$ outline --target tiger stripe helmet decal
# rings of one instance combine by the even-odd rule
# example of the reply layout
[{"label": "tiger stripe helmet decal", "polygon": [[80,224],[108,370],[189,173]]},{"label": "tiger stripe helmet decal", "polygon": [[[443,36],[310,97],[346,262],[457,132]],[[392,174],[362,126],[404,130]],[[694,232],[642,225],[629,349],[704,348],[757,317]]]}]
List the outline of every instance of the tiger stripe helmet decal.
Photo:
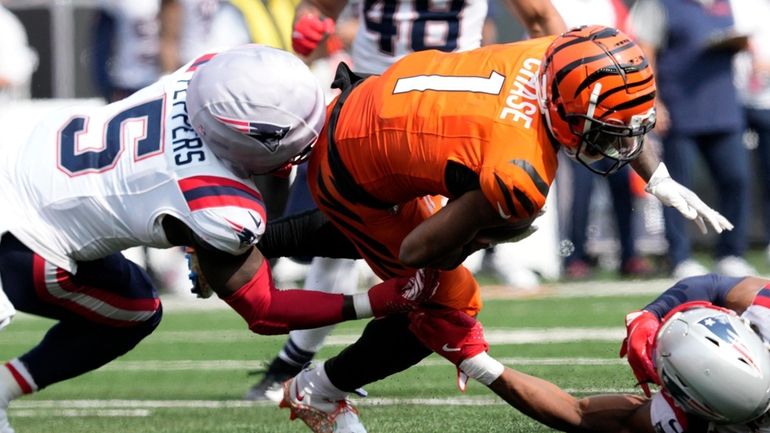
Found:
[{"label": "tiger stripe helmet decal", "polygon": [[630,37],[619,30],[609,27],[593,25],[573,29],[556,38],[546,51],[538,76],[538,99],[550,131],[567,153],[591,168],[590,163],[601,157],[616,160],[612,172],[637,156],[641,150],[644,136],[655,124],[655,102],[656,86],[652,68],[642,50]]}]

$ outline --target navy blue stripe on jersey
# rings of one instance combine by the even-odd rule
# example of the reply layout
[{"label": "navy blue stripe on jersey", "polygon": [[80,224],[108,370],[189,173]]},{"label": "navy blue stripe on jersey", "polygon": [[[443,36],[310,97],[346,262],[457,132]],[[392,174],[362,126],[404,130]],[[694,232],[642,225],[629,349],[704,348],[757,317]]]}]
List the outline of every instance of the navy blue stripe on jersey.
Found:
[{"label": "navy blue stripe on jersey", "polygon": [[254,201],[261,204],[263,203],[261,198],[258,194],[249,192],[235,187],[222,185],[220,186],[204,186],[191,189],[183,192],[185,198],[188,202],[194,200],[206,197],[213,196],[222,195],[237,196]]},{"label": "navy blue stripe on jersey", "polygon": [[187,201],[190,208],[193,211],[207,208],[232,206],[254,210],[265,219],[265,214],[264,203],[259,196],[239,188],[231,186],[205,186],[201,187],[193,188],[183,192],[184,196]]}]

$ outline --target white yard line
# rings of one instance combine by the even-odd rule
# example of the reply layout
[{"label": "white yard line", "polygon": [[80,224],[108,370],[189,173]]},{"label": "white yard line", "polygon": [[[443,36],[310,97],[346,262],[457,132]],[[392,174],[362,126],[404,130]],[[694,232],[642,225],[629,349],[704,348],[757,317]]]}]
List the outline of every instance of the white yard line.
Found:
[{"label": "white yard line", "polygon": [[[11,417],[38,416],[100,416],[104,417],[117,416],[128,417],[149,416],[154,409],[232,409],[277,406],[272,402],[253,402],[238,400],[103,400],[94,400],[19,400],[11,402],[10,411]],[[507,406],[503,400],[488,396],[460,396],[458,397],[430,398],[357,398],[352,400],[358,406],[403,406],[407,405],[422,406]],[[573,394],[621,393],[638,394],[638,390],[633,388],[567,388],[567,392]]]},{"label": "white yard line", "polygon": [[[489,343],[494,345],[509,344],[554,343],[594,341],[610,341],[619,343],[625,336],[625,329],[621,327],[601,328],[594,327],[574,328],[492,328],[485,329],[485,334]],[[151,344],[196,343],[220,343],[251,342],[260,337],[243,330],[220,330],[212,331],[192,329],[187,331],[158,331],[141,344],[146,345]],[[0,335],[4,344],[22,344],[37,341],[40,337],[40,332],[34,331],[13,331],[15,332]],[[329,336],[325,342],[325,346],[346,346],[352,343],[358,338],[360,334],[337,334]]]},{"label": "white yard line", "polygon": [[[145,360],[141,361],[116,361],[108,364],[101,368],[100,371],[144,371],[151,372],[166,371],[223,370],[252,370],[265,368],[266,364],[262,361],[232,360]],[[618,358],[591,358],[587,357],[569,358],[538,358],[504,357],[497,359],[505,365],[550,366],[592,366],[625,365],[626,360]],[[419,363],[416,367],[450,366],[448,361],[433,357]],[[319,358],[318,362],[323,361]]]},{"label": "white yard line", "polygon": [[15,410],[11,411],[13,418],[22,417],[112,417],[146,417],[152,415],[152,410],[148,409],[136,409],[132,410],[116,409],[56,409],[56,410],[32,408],[33,409]]}]

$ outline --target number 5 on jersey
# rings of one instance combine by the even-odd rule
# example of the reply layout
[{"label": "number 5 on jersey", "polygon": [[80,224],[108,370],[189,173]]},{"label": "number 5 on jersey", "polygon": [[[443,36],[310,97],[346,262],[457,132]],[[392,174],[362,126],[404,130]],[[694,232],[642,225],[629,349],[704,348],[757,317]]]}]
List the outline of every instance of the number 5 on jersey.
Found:
[{"label": "number 5 on jersey", "polygon": [[[160,98],[127,109],[113,116],[107,123],[105,128],[92,132],[96,134],[101,133],[103,135],[100,149],[80,150],[79,141],[84,134],[89,134],[89,118],[85,116],[77,116],[70,119],[58,133],[58,168],[71,176],[76,176],[89,173],[99,173],[114,168],[126,145],[125,141],[133,141],[134,162],[163,152],[162,147],[164,99]],[[135,133],[136,129],[128,130],[127,126],[134,122],[138,123],[141,133]]]}]

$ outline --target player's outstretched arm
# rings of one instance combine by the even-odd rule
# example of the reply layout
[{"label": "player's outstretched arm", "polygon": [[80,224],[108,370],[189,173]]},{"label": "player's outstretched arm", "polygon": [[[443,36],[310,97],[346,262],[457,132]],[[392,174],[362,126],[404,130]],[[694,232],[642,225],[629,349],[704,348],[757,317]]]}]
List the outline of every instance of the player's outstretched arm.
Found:
[{"label": "player's outstretched arm", "polygon": [[[463,312],[456,310],[419,309],[409,314],[410,329],[419,340],[429,348],[449,361],[468,377],[473,378],[488,387],[512,406],[534,419],[553,428],[569,432],[589,432],[652,433],[648,401],[644,397],[631,395],[615,395],[599,396],[577,399],[550,382],[508,368],[487,354],[489,346],[484,337],[483,327],[479,321]],[[458,383],[463,390],[465,377],[460,375]]]},{"label": "player's outstretched arm", "polygon": [[460,265],[466,257],[477,250],[489,247],[492,242],[501,240],[489,235],[497,231],[505,235],[514,235],[518,232],[505,230],[507,223],[491,205],[481,190],[472,190],[451,201],[439,211],[424,221],[409,233],[402,242],[399,253],[399,260],[405,265],[416,268],[429,267],[443,269],[451,269]]},{"label": "player's outstretched arm", "polygon": [[600,395],[577,399],[554,384],[547,381],[506,367],[502,375],[488,386],[494,392],[512,406],[534,419],[552,428],[565,432],[618,433],[655,433],[649,415],[649,400],[641,396],[626,394]]},{"label": "player's outstretched arm", "polygon": [[646,191],[658,198],[664,205],[673,207],[677,210],[686,218],[694,221],[699,228],[704,234],[708,232],[707,222],[715,232],[720,233],[725,230],[732,230],[733,224],[718,212],[707,205],[692,191],[671,178],[665,165],[659,160],[650,146],[645,146],[637,160],[631,162],[632,167],[647,183]]},{"label": "player's outstretched arm", "polygon": [[216,249],[195,234],[178,219],[168,216],[162,222],[168,239],[173,245],[190,246],[194,249],[194,272],[198,272],[198,283],[207,285],[244,318],[251,330],[257,333],[266,335],[286,333],[292,330],[315,328],[355,319],[384,316],[390,314],[407,312],[426,300],[434,293],[438,283],[438,272],[422,270],[411,277],[390,279],[371,288],[368,292],[349,295],[300,290],[278,290],[273,282],[268,263],[256,247],[248,247],[242,255]]},{"label": "player's outstretched arm", "polygon": [[520,21],[525,27],[528,34],[532,37],[540,37],[548,35],[558,35],[568,30],[563,19],[553,5],[550,0],[508,0],[504,3],[508,8]]}]

